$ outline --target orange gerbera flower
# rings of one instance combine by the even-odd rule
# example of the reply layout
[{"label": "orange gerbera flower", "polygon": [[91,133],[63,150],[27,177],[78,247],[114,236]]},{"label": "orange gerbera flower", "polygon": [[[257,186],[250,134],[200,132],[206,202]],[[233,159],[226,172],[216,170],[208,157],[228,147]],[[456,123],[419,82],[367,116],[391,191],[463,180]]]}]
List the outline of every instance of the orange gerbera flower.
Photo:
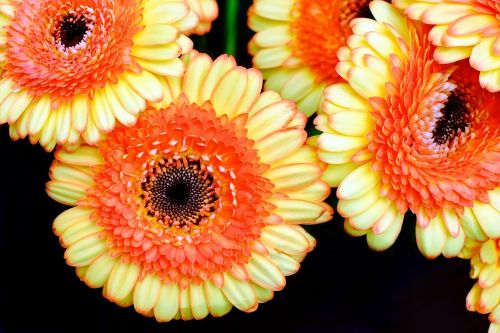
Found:
[{"label": "orange gerbera flower", "polygon": [[190,7],[199,17],[199,22],[196,27],[192,29],[187,31],[186,33],[191,33],[201,35],[208,33],[210,31],[212,22],[218,17],[219,11],[217,3],[215,0],[186,0]]},{"label": "orange gerbera flower", "polygon": [[432,57],[434,48],[427,40],[427,29],[417,22],[407,21],[396,8],[382,1],[373,1],[370,6],[377,21],[366,19],[356,19],[352,21],[353,36],[349,37],[349,47],[340,49],[337,70],[348,82],[326,88],[323,113],[316,118],[317,127],[324,132],[317,140],[320,159],[331,164],[327,174],[332,186],[338,186],[339,211],[346,219],[346,228],[353,234],[367,234],[371,246],[383,250],[393,243],[399,233],[405,213],[410,210],[417,215],[417,240],[420,250],[429,258],[443,253],[448,256],[456,255],[463,246],[464,234],[461,225],[466,210],[472,211],[487,235],[495,237],[500,214],[489,204],[499,193],[492,191],[500,186],[500,114],[498,106],[500,96],[486,91],[479,86],[476,72],[463,63],[450,68],[439,64]]},{"label": "orange gerbera flower", "polygon": [[349,23],[353,18],[371,16],[368,7],[370,0],[287,0],[283,1],[263,0],[254,0],[254,5],[250,8],[248,23],[251,29],[257,32],[251,41],[249,47],[249,52],[254,55],[253,62],[255,67],[261,69],[266,79],[266,88],[280,92],[283,97],[297,102],[300,110],[309,116],[315,112],[319,104],[323,90],[328,85],[343,81],[334,69],[338,61],[336,54],[340,47],[346,45],[347,37],[352,33]]},{"label": "orange gerbera flower", "polygon": [[139,0],[73,0],[5,0],[0,7],[0,14],[3,23],[0,55],[4,61],[2,77],[0,81],[0,123],[9,123],[11,136],[15,139],[29,135],[32,142],[39,142],[48,150],[52,150],[56,143],[72,146],[78,144],[81,134],[88,143],[95,144],[101,133],[110,131],[115,126],[115,119],[127,126],[135,123],[138,113],[144,109],[147,101],[158,101],[163,97],[158,76],[163,75],[181,76],[185,67],[178,57],[192,49],[192,42],[179,32],[194,27],[198,20],[197,15],[183,2],[166,2]]},{"label": "orange gerbera flower", "polygon": [[68,264],[76,267],[80,278],[93,288],[103,287],[104,296],[123,306],[134,305],[137,311],[161,321],[168,321],[174,318],[201,319],[210,313],[215,316],[225,315],[233,306],[251,312],[285,286],[285,276],[297,272],[300,262],[314,246],[315,240],[298,224],[313,224],[330,220],[332,209],[322,202],[328,195],[330,187],[320,179],[323,169],[312,148],[304,146],[306,120],[291,101],[283,101],[274,91],[260,94],[262,79],[259,72],[237,67],[233,59],[223,56],[212,62],[207,55],[197,54],[190,60],[184,79],[170,78],[163,81],[165,100],[155,108],[149,107],[132,127],[119,126],[95,147],[84,146],[71,153],[58,149],[47,188],[49,196],[60,202],[75,206],[62,214],[54,221],[54,230],[67,250],[65,256]]},{"label": "orange gerbera flower", "polygon": [[394,4],[400,8],[411,18],[434,26],[429,33],[429,40],[437,46],[434,56],[440,63],[446,64],[469,58],[470,65],[475,69],[481,72],[479,78],[482,86],[492,92],[500,92],[500,2],[495,0],[394,0]]}]

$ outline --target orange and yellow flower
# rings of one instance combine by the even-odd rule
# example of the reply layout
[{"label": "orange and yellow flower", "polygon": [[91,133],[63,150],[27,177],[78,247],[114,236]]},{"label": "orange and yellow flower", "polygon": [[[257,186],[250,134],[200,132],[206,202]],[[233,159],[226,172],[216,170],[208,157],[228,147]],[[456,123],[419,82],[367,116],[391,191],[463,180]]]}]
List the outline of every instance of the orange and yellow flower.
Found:
[{"label": "orange and yellow flower", "polygon": [[175,1],[131,0],[105,0],[101,1],[81,0],[4,0],[0,6],[0,18],[2,22],[2,38],[0,42],[0,57],[2,61],[3,73],[0,82],[0,123],[9,123],[11,136],[16,139],[29,135],[32,142],[38,142],[48,150],[52,150],[57,143],[76,147],[82,135],[86,143],[95,144],[99,139],[100,135],[113,129],[116,121],[128,126],[135,123],[138,115],[146,106],[146,102],[159,101],[164,97],[159,77],[163,75],[180,76],[184,73],[184,64],[178,57],[192,49],[192,41],[180,32],[194,27],[199,19],[186,3]]},{"label": "orange and yellow flower", "polygon": [[254,66],[262,71],[266,81],[265,88],[279,92],[283,97],[297,102],[299,109],[308,116],[312,115],[318,108],[324,88],[328,85],[343,81],[335,70],[338,60],[336,56],[338,49],[346,44],[348,36],[352,33],[349,23],[353,18],[366,16],[370,13],[368,9],[369,0],[255,0],[249,11],[248,25],[256,33],[249,45],[249,52],[254,55],[253,62]]},{"label": "orange and yellow flower", "polygon": [[234,306],[243,311],[254,311],[260,303],[271,299],[274,292],[285,287],[285,276],[295,273],[306,254],[314,248],[315,240],[299,225],[325,222],[331,218],[332,209],[322,201],[329,195],[330,188],[321,178],[324,166],[317,158],[314,149],[306,145],[305,118],[292,101],[285,101],[275,92],[261,92],[262,76],[257,70],[237,67],[232,57],[222,56],[213,61],[206,54],[195,54],[185,58],[189,61],[184,78],[162,78],[164,101],[139,115],[137,123],[131,127],[118,126],[94,147],[82,146],[73,152],[58,149],[51,171],[51,180],[47,185],[47,194],[61,203],[76,206],[61,214],[54,222],[53,229],[66,249],[65,256],[68,264],[77,268],[78,275],[89,287],[102,288],[104,296],[122,306],[133,305],[138,312],[161,321],[176,319],[200,319],[208,315],[222,316]]},{"label": "orange and yellow flower", "polygon": [[[489,314],[489,319],[491,323],[488,333],[495,333],[500,332],[500,238],[494,239],[490,239],[483,233],[479,230],[474,236],[478,236],[479,238],[472,237],[466,241],[465,247],[459,256],[471,260],[471,270],[470,275],[472,279],[477,279],[477,281],[471,289],[466,298],[466,306],[469,311],[476,311],[481,314]],[[496,209],[500,212],[500,200],[493,203]]]},{"label": "orange and yellow flower", "polygon": [[199,23],[192,29],[185,32],[191,34],[189,33],[200,35],[206,34],[210,31],[212,22],[218,17],[219,12],[218,5],[216,0],[186,0],[191,9],[199,16]]},{"label": "orange and yellow flower", "polygon": [[442,253],[446,256],[455,256],[463,246],[465,237],[462,225],[467,218],[476,218],[482,231],[491,238],[500,237],[500,213],[490,202],[499,200],[500,172],[500,125],[499,94],[490,93],[480,87],[477,78],[478,74],[465,63],[450,67],[437,63],[433,58],[434,49],[427,37],[427,28],[418,22],[407,20],[397,8],[383,1],[374,1],[369,5],[376,20],[366,19],[354,19],[351,24],[354,33],[349,39],[348,46],[339,50],[337,71],[348,82],[332,85],[326,89],[323,111],[315,120],[318,129],[325,133],[310,140],[318,149],[319,158],[330,165],[324,176],[333,187],[338,186],[337,195],[339,199],[338,212],[346,218],[346,230],[354,235],[367,235],[371,247],[382,250],[393,244],[400,231],[405,213],[410,210],[417,215],[416,237],[419,248],[428,257],[435,257]]},{"label": "orange and yellow flower", "polygon": [[481,72],[479,79],[482,86],[492,92],[500,92],[500,2],[495,0],[394,0],[394,4],[400,8],[411,18],[434,26],[429,32],[429,40],[437,47],[434,54],[435,59],[444,64],[452,63],[464,59],[469,58],[470,65],[475,69]]}]

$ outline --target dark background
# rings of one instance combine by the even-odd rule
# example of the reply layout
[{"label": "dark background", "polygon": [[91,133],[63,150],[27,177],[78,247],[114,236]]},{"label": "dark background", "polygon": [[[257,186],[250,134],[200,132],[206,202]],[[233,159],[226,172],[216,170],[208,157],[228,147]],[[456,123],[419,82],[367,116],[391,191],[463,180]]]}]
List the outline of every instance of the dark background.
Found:
[{"label": "dark background", "polygon": [[[488,322],[486,317],[465,310],[465,296],[474,282],[468,278],[469,261],[440,258],[430,261],[422,257],[415,244],[414,218],[409,215],[398,240],[393,247],[380,254],[368,249],[364,238],[353,238],[343,232],[342,220],[337,214],[331,222],[308,229],[318,241],[318,247],[307,256],[299,272],[287,279],[287,287],[267,303],[261,304],[255,313],[246,314],[235,309],[222,318],[208,317],[201,321],[158,323],[153,319],[142,317],[131,308],[120,308],[101,297],[101,290],[92,290],[78,280],[73,269],[64,263],[63,251],[51,229],[51,224],[55,217],[67,208],[50,200],[43,191],[52,157],[39,146],[31,146],[27,140],[20,142],[10,142],[7,126],[0,127],[0,238],[0,333],[153,332],[260,332],[277,331],[289,333],[299,332],[382,333],[487,332]],[[196,46],[216,56],[224,51],[224,1],[219,1],[221,14],[208,37],[196,38]],[[246,27],[246,10],[251,1],[240,1],[238,64],[250,67],[250,59],[246,52],[246,43],[252,34]]]}]

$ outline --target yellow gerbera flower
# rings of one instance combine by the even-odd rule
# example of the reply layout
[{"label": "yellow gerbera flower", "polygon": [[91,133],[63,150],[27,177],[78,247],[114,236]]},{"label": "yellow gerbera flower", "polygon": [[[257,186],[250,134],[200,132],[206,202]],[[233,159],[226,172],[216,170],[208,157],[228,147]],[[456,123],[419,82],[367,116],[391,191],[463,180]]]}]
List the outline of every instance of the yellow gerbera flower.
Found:
[{"label": "yellow gerbera flower", "polygon": [[317,110],[324,88],[328,85],[343,81],[334,69],[338,61],[336,56],[338,49],[346,44],[347,38],[352,32],[349,25],[350,20],[357,17],[366,17],[369,13],[368,6],[370,0],[255,0],[249,11],[248,26],[257,33],[252,39],[249,45],[249,52],[254,55],[253,62],[254,66],[262,71],[266,80],[265,88],[277,91],[285,98],[296,101],[300,110],[309,116]]},{"label": "yellow gerbera flower", "polygon": [[234,306],[243,311],[254,311],[260,303],[271,299],[274,292],[285,287],[285,276],[295,273],[306,254],[314,248],[315,240],[299,225],[325,222],[331,218],[332,209],[322,201],[329,195],[329,186],[321,180],[324,165],[317,160],[314,149],[304,145],[306,119],[293,102],[283,100],[274,92],[261,93],[262,77],[257,70],[237,67],[232,57],[222,56],[213,61],[205,54],[192,55],[184,77],[161,79],[165,99],[154,108],[149,107],[132,127],[118,126],[94,147],[83,146],[73,152],[58,150],[51,171],[51,180],[47,185],[47,193],[58,202],[76,206],[61,214],[54,222],[54,230],[66,248],[65,257],[69,265],[76,267],[79,277],[92,288],[103,288],[104,296],[122,306],[133,305],[138,312],[161,321],[176,319],[200,319],[208,315],[222,316]]},{"label": "yellow gerbera flower", "polygon": [[482,86],[492,92],[500,92],[500,2],[492,0],[394,0],[394,4],[405,11],[410,18],[435,26],[429,31],[429,39],[437,46],[434,56],[440,63],[447,64],[470,57],[469,62],[472,67],[481,72],[479,78]]},{"label": "yellow gerbera flower", "polygon": [[192,29],[185,32],[199,35],[207,34],[210,31],[212,22],[218,17],[219,11],[217,3],[215,0],[186,0],[190,7],[199,17],[199,23]]},{"label": "yellow gerbera flower", "polygon": [[29,136],[32,143],[39,142],[49,152],[57,143],[69,146],[78,145],[81,135],[87,143],[96,144],[102,132],[109,132],[115,126],[115,120],[126,125],[134,125],[138,113],[144,109],[147,101],[160,101],[163,96],[159,75],[182,76],[185,64],[177,57],[191,50],[193,42],[180,32],[192,28],[198,23],[198,16],[183,2],[174,1],[132,0],[75,1],[57,0],[4,0],[0,6],[0,14],[2,35],[0,51],[0,57],[3,61],[3,73],[0,82],[0,123],[10,123],[10,135],[15,139]]},{"label": "yellow gerbera flower", "polygon": [[[489,319],[491,322],[489,333],[496,333],[500,332],[500,239],[490,239],[483,233],[479,230],[479,239],[473,237],[467,240],[464,249],[460,254],[461,258],[471,259],[471,270],[470,275],[472,279],[477,279],[477,281],[471,289],[466,298],[466,306],[469,311],[476,311],[482,314],[489,314]],[[496,202],[496,208],[500,211],[500,202]]]},{"label": "yellow gerbera flower", "polygon": [[500,199],[498,189],[500,185],[500,126],[499,94],[490,93],[480,87],[477,79],[478,73],[462,62],[460,66],[448,67],[437,63],[432,56],[434,47],[427,41],[427,28],[419,22],[408,21],[397,8],[383,1],[374,1],[369,5],[376,20],[354,19],[351,24],[354,33],[349,39],[349,47],[339,49],[340,60],[336,71],[349,82],[330,86],[326,90],[322,113],[315,120],[317,128],[324,132],[310,141],[319,148],[319,158],[330,164],[325,176],[333,187],[338,185],[339,213],[345,217],[347,231],[355,235],[367,235],[371,248],[382,250],[393,244],[400,231],[405,213],[410,210],[417,215],[416,235],[419,248],[428,257],[435,257],[442,253],[446,256],[455,256],[463,247],[465,236],[461,225],[465,219],[474,217],[485,234],[492,238],[500,237],[500,213],[490,202]]}]

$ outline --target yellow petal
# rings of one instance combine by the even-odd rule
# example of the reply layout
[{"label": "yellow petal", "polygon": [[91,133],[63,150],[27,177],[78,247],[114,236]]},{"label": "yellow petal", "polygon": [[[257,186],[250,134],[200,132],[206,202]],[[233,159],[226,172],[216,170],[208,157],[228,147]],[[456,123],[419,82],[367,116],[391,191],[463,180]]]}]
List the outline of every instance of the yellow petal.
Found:
[{"label": "yellow petal", "polygon": [[298,271],[300,267],[300,263],[296,260],[290,256],[286,254],[279,251],[272,250],[271,252],[270,250],[270,256],[273,261],[277,266],[284,276],[288,276],[294,274]]},{"label": "yellow petal", "polygon": [[208,309],[213,317],[220,317],[228,313],[231,309],[232,305],[224,295],[224,293],[210,281],[204,281],[204,289],[206,298],[206,302],[208,306]]},{"label": "yellow petal", "polygon": [[96,91],[94,98],[92,101],[91,110],[90,114],[93,121],[99,130],[105,132],[109,132],[114,128],[115,124],[115,117],[112,112],[108,103],[106,97],[104,93],[104,88]]},{"label": "yellow petal", "polygon": [[106,283],[118,259],[112,257],[105,253],[103,254],[90,264],[86,273],[85,280],[86,284],[92,288],[98,288],[103,287]]},{"label": "yellow petal", "polygon": [[300,255],[307,251],[309,247],[309,243],[305,236],[294,226],[290,225],[281,224],[279,225],[269,225],[262,229],[261,240],[267,245],[272,248],[274,248],[288,254]]},{"label": "yellow petal", "polygon": [[371,170],[371,164],[368,163],[360,166],[346,176],[339,186],[337,191],[337,195],[339,199],[343,199],[350,200],[360,196],[366,193],[378,184],[380,180],[380,175],[377,173]]},{"label": "yellow petal", "polygon": [[296,107],[294,103],[287,101],[280,101],[270,105],[258,111],[250,117],[247,124],[248,136],[254,140],[258,140],[271,133],[285,127],[289,123],[296,112]]},{"label": "yellow petal", "polygon": [[99,152],[97,148],[89,146],[82,146],[73,152],[68,152],[62,149],[58,150],[55,154],[55,158],[60,161],[64,163],[69,164],[80,166],[92,166],[104,163],[103,159]]},{"label": "yellow petal", "polygon": [[[156,6],[152,5],[145,5],[143,15],[143,22],[147,23],[146,27],[150,27],[151,25],[162,24],[168,24],[180,20],[186,16],[189,12],[189,7],[186,3],[180,2],[166,2]],[[166,25],[164,26],[171,27]]]},{"label": "yellow petal", "polygon": [[256,296],[252,288],[248,282],[239,281],[230,274],[228,273],[224,273],[224,283],[223,290],[224,294],[231,303],[237,308],[242,311],[248,312],[252,312],[256,309],[258,304]]},{"label": "yellow petal", "polygon": [[247,78],[246,69],[240,67],[236,67],[224,75],[214,88],[212,95],[210,99],[215,110],[218,116],[225,114],[231,118],[235,116],[235,112],[240,102],[244,95],[247,82]]},{"label": "yellow petal", "polygon": [[278,67],[283,65],[286,60],[291,57],[292,51],[287,47],[280,46],[278,47],[269,48],[261,50],[254,56],[253,60],[254,66],[260,69],[266,69]]},{"label": "yellow petal", "polygon": [[183,80],[183,91],[187,96],[192,103],[196,103],[200,105],[205,102],[201,97],[201,93],[202,87],[205,81],[209,71],[212,64],[211,58],[206,54],[200,54],[195,55],[189,64],[188,69],[185,74]]},{"label": "yellow petal", "polygon": [[142,30],[135,35],[133,39],[135,45],[145,46],[156,45],[161,45],[174,42],[179,36],[179,31],[175,28],[171,26],[167,25],[159,24],[145,26]]},{"label": "yellow petal", "polygon": [[262,287],[273,291],[277,291],[283,289],[286,283],[285,278],[276,265],[267,258],[257,253],[253,252],[251,258],[249,262],[245,267],[247,270],[251,280],[258,285]]},{"label": "yellow petal", "polygon": [[98,226],[92,221],[89,218],[88,220],[84,220],[68,228],[64,232],[60,237],[60,242],[64,247],[68,247],[74,244],[78,241],[88,236],[99,233],[103,229]]},{"label": "yellow petal", "polygon": [[84,238],[79,240],[75,243],[70,246],[65,252],[64,256],[68,264],[69,265],[77,267],[80,266],[87,266],[92,262],[98,257],[106,251],[106,245],[104,240],[99,238],[99,234],[95,233]]},{"label": "yellow petal", "polygon": [[90,103],[88,97],[85,95],[77,95],[73,100],[71,107],[71,122],[72,126],[75,130],[79,132],[83,132],[86,127],[90,111]]},{"label": "yellow petal", "polygon": [[301,129],[285,129],[273,133],[255,142],[254,146],[257,150],[262,163],[271,164],[275,161],[277,161],[293,153],[302,146],[305,141],[307,135],[306,132]]},{"label": "yellow petal", "polygon": [[424,228],[418,223],[416,225],[416,231],[417,243],[418,247],[423,254],[428,258],[434,258],[440,255],[446,243],[447,239],[447,231],[443,220],[442,219],[441,215],[439,215],[431,221],[428,226]]},{"label": "yellow petal", "polygon": [[310,224],[314,223],[327,211],[327,207],[323,204],[301,200],[293,199],[270,199],[269,202],[273,204],[277,207],[273,212],[278,215],[282,217],[287,223],[296,224]]},{"label": "yellow petal", "polygon": [[[206,101],[210,100],[211,97],[215,88],[219,83],[223,76],[227,74],[231,70],[236,67],[236,63],[233,57],[227,55],[223,55],[215,59],[210,69],[205,81],[202,89],[201,100]],[[197,70],[196,67],[192,67],[189,63],[187,71],[193,70]]]},{"label": "yellow petal", "polygon": [[148,71],[144,70],[139,74],[127,72],[123,75],[126,80],[135,91],[143,98],[149,101],[155,102],[159,102],[163,98],[163,94],[162,85],[159,79],[154,75]]},{"label": "yellow petal", "polygon": [[388,222],[389,227],[382,232],[377,234],[371,229],[367,234],[367,242],[371,249],[378,251],[383,251],[387,249],[394,244],[401,230],[404,219],[404,214],[397,214],[394,219]]},{"label": "yellow petal", "polygon": [[128,263],[118,262],[114,267],[110,274],[109,279],[107,283],[107,292],[110,299],[114,301],[118,301],[123,299],[129,295],[132,291],[135,285],[140,273],[141,269],[139,265]]},{"label": "yellow petal", "polygon": [[270,169],[263,175],[272,181],[275,186],[275,191],[293,191],[308,186],[317,180],[322,175],[322,170],[319,165],[302,163],[303,164],[298,163],[296,164],[290,164]]},{"label": "yellow petal", "polygon": [[495,209],[490,204],[486,204],[475,200],[472,209],[476,217],[478,222],[481,226],[485,234],[490,238],[495,239],[500,238],[500,223],[497,222],[500,221],[500,212]]},{"label": "yellow petal", "polygon": [[93,209],[78,207],[74,207],[67,210],[62,213],[54,220],[53,225],[53,229],[54,233],[58,236],[62,235],[67,229],[74,225],[84,221],[88,221],[93,211]]},{"label": "yellow petal", "polygon": [[154,314],[156,318],[159,322],[167,322],[173,319],[176,315],[179,309],[179,302],[180,292],[178,284],[168,284],[162,283],[157,302],[154,308]]},{"label": "yellow petal", "polygon": [[142,314],[147,314],[153,309],[156,304],[159,297],[161,285],[161,281],[159,277],[155,274],[147,274],[144,278],[139,280],[136,285],[134,289],[134,293],[133,297],[135,310]]},{"label": "yellow petal", "polygon": [[49,181],[46,185],[46,191],[49,196],[54,200],[67,205],[75,206],[79,200],[83,199],[85,196],[86,187],[81,185],[72,183],[57,181]]},{"label": "yellow petal", "polygon": [[191,283],[189,287],[189,293],[191,309],[191,312],[194,318],[198,320],[205,318],[208,315],[209,311],[204,292],[204,288],[203,284]]}]

